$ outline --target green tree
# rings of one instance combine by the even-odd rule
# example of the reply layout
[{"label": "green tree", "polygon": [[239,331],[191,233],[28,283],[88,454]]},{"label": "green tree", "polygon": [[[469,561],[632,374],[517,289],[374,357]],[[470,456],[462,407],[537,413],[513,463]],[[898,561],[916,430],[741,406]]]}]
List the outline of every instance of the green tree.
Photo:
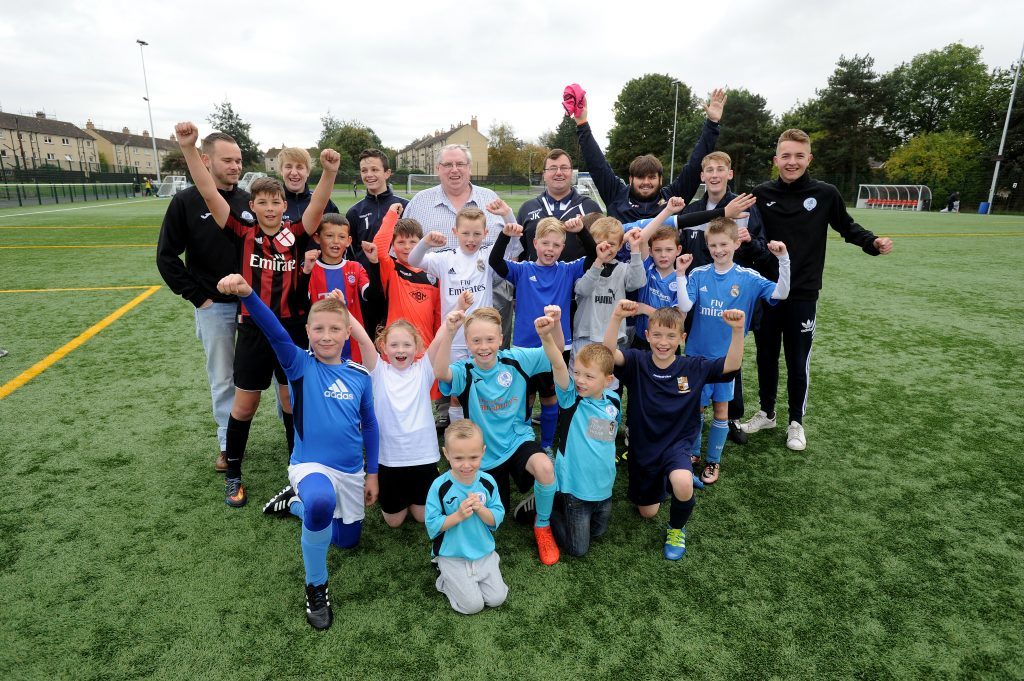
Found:
[{"label": "green tree", "polygon": [[110,163],[105,153],[99,152],[98,156],[98,160],[99,168],[101,172],[105,172],[109,171],[110,167]]},{"label": "green tree", "polygon": [[[364,149],[375,148],[380,149],[383,145],[376,133],[368,126],[356,120],[349,120],[334,126],[325,140],[325,144],[318,148],[331,148],[339,152],[342,156],[339,174],[358,174],[358,156]],[[325,133],[327,133],[327,123],[325,122]]]},{"label": "green tree", "polygon": [[166,154],[162,160],[160,169],[162,173],[167,174],[184,175],[187,171],[187,165],[180,149],[174,149]]},{"label": "green tree", "polygon": [[933,205],[937,207],[944,204],[947,196],[957,190],[965,201],[980,201],[987,191],[983,145],[969,133],[950,131],[917,134],[908,142],[893,152],[884,166],[888,181],[901,184],[923,184],[929,186],[933,194]]},{"label": "green tree", "polygon": [[726,152],[731,157],[736,187],[742,187],[744,179],[749,175],[751,180],[757,181],[763,179],[771,169],[771,161],[774,154],[775,123],[764,98],[745,89],[727,89],[728,100],[726,105],[727,125],[723,126],[716,149]]},{"label": "green tree", "polygon": [[263,155],[259,148],[258,143],[251,138],[251,124],[244,121],[234,110],[230,102],[226,100],[216,105],[213,112],[207,117],[207,121],[212,125],[215,130],[231,135],[239,145],[242,155],[244,169],[260,169]]},{"label": "green tree", "polygon": [[555,130],[541,136],[540,144],[551,149],[559,148],[567,152],[572,161],[573,167],[578,170],[585,171],[586,169],[581,152],[576,131],[577,126],[575,121],[572,117],[565,115]]},{"label": "green tree", "polygon": [[317,149],[322,149],[330,147],[331,140],[335,136],[344,123],[331,114],[329,109],[327,113],[321,116],[322,129],[316,145]]},{"label": "green tree", "polygon": [[[647,74],[625,83],[614,105],[615,124],[610,131],[606,157],[613,169],[621,176],[627,175],[629,163],[638,155],[652,154],[660,158],[667,168],[670,164],[675,100],[675,79],[666,74]],[[679,84],[679,114],[677,126],[676,160],[686,159],[689,145],[698,138],[703,112],[688,86]]]},{"label": "green tree", "polygon": [[525,174],[526,170],[527,160],[523,152],[524,142],[516,136],[514,128],[506,122],[495,122],[488,130],[489,145],[488,152],[489,174]]},{"label": "green tree", "polygon": [[894,92],[891,104],[886,114],[886,121],[891,130],[904,139],[914,134],[950,130],[972,132],[976,130],[979,101],[984,99],[991,84],[991,78],[980,58],[981,47],[968,47],[958,42],[943,48],[916,55],[909,63],[903,63],[884,76],[885,84]]}]

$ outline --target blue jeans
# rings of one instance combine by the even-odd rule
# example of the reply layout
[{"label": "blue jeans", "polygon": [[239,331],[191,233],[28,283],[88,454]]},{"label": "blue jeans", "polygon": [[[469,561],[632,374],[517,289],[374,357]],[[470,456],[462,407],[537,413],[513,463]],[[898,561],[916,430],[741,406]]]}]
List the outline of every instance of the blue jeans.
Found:
[{"label": "blue jeans", "polygon": [[207,360],[206,367],[211,393],[213,413],[217,426],[217,433],[221,451],[226,450],[226,431],[235,392],[233,380],[233,363],[237,323],[238,303],[213,303],[209,307],[195,309],[196,334],[202,343]]},{"label": "blue jeans", "polygon": [[552,531],[557,543],[564,551],[573,556],[581,556],[587,553],[591,540],[604,534],[608,528],[611,514],[611,498],[595,502],[582,500],[570,494],[559,493],[556,499],[551,520]]}]

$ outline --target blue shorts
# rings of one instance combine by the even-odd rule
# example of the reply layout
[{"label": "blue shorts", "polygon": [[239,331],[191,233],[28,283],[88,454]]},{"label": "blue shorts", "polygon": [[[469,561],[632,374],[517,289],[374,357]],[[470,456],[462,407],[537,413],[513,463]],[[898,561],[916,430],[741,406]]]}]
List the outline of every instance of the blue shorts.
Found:
[{"label": "blue shorts", "polygon": [[701,406],[706,406],[712,402],[723,402],[727,403],[733,401],[735,379],[725,383],[707,383],[702,387]]},{"label": "blue shorts", "polygon": [[684,448],[676,447],[674,452],[664,452],[660,459],[654,462],[637,462],[632,453],[627,457],[628,482],[627,487],[627,500],[638,506],[646,506],[663,502],[671,493],[671,486],[669,482],[669,474],[675,470],[686,470],[692,474],[693,470],[689,452]]}]

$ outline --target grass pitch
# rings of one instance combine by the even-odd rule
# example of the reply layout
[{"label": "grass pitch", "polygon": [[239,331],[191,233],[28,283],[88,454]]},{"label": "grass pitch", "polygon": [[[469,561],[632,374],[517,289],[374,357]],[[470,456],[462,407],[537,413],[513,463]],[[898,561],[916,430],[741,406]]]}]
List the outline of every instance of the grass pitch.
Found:
[{"label": "grass pitch", "polygon": [[[544,568],[537,561],[530,531],[509,521],[496,534],[510,600],[500,608],[474,617],[458,616],[434,589],[426,533],[418,524],[390,531],[371,508],[360,547],[328,556],[336,624],[322,635],[304,623],[298,520],[262,517],[261,502],[283,486],[287,453],[270,401],[253,422],[245,476],[253,502],[238,512],[223,505],[223,482],[211,468],[216,447],[201,347],[195,338],[191,307],[163,287],[0,400],[3,503],[0,507],[0,678],[491,678],[1024,678],[1024,480],[1022,378],[1024,295],[1018,256],[1024,249],[1024,218],[853,211],[862,224],[897,241],[893,255],[873,259],[834,238],[830,243],[814,351],[806,453],[787,451],[782,428],[753,436],[748,446],[726,445],[720,482],[699,494],[684,561],[669,563],[660,556],[665,516],[642,522],[626,504],[621,470],[611,528],[586,557]],[[165,200],[139,199],[53,212],[55,207],[0,210],[0,345],[12,353],[0,361],[0,387],[161,282],[153,257]],[[752,338],[744,368],[748,414],[758,407]],[[353,199],[340,192],[335,198],[344,211]]]}]

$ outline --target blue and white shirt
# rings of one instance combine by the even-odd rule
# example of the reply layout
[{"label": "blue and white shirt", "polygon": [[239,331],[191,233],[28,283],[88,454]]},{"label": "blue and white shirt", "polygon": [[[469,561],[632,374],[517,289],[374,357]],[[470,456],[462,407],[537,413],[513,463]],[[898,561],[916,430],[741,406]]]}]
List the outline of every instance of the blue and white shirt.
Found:
[{"label": "blue and white shirt", "polygon": [[686,291],[692,304],[693,323],[684,348],[688,356],[719,357],[727,354],[731,340],[732,328],[722,320],[722,312],[727,309],[742,309],[746,315],[744,333],[748,330],[758,299],[762,299],[773,306],[777,301],[771,297],[777,284],[765,278],[753,270],[734,264],[728,271],[721,273],[716,272],[713,263],[692,269],[686,279]]}]

